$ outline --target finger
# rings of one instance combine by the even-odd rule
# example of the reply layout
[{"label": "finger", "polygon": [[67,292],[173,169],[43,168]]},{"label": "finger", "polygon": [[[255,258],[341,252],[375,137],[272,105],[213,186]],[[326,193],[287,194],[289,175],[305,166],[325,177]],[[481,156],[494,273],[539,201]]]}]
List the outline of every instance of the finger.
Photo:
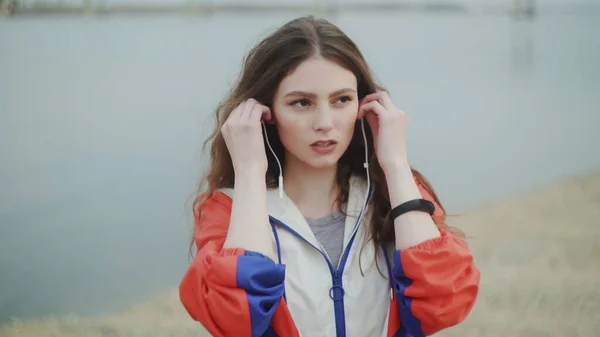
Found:
[{"label": "finger", "polygon": [[239,120],[240,118],[240,116],[244,108],[244,103],[242,103],[237,106],[237,108],[236,106],[230,114],[226,121],[232,121]]},{"label": "finger", "polygon": [[361,102],[362,104],[368,103],[374,101],[378,101],[381,105],[387,109],[391,109],[393,105],[391,99],[386,91],[378,91],[378,92],[365,96]]},{"label": "finger", "polygon": [[259,121],[262,119],[269,121],[271,118],[271,113],[270,109],[266,106],[261,104],[255,104],[253,109],[248,117],[252,120]]},{"label": "finger", "polygon": [[358,114],[359,118],[363,118],[367,112],[371,111],[378,115],[379,116],[387,114],[387,110],[376,100],[373,100],[360,106]]},{"label": "finger", "polygon": [[250,117],[250,115],[255,106],[258,102],[255,100],[251,98],[242,104],[244,104],[243,110],[241,113],[240,117],[242,120],[251,118]]}]

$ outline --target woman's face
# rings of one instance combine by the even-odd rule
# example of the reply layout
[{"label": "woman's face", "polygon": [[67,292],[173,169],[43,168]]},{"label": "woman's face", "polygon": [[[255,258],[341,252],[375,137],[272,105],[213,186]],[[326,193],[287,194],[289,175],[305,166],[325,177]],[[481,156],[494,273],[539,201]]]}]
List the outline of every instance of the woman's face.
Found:
[{"label": "woman's face", "polygon": [[286,150],[286,165],[299,164],[313,168],[327,168],[335,165],[348,147],[353,134],[358,111],[357,80],[353,73],[333,62],[320,57],[313,57],[303,62],[291,73],[286,76],[280,84],[274,97],[273,108],[276,126],[281,140]]}]

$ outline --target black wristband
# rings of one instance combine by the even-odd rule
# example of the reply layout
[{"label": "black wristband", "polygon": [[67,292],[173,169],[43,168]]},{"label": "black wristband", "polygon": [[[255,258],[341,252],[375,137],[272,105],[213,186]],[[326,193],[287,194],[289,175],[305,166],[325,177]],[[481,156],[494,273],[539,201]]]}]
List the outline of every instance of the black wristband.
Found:
[{"label": "black wristband", "polygon": [[423,199],[414,199],[403,203],[397,206],[391,210],[390,215],[391,220],[393,221],[399,216],[411,211],[420,211],[428,213],[431,215],[433,215],[435,208],[434,204],[430,201]]}]

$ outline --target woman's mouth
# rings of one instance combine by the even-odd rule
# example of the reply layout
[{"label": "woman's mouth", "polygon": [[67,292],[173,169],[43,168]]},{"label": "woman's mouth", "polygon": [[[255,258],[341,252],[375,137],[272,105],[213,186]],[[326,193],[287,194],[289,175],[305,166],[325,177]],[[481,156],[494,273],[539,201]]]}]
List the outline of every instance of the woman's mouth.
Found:
[{"label": "woman's mouth", "polygon": [[337,146],[337,142],[333,140],[321,140],[323,141],[318,141],[311,144],[311,146],[312,150],[319,154],[328,154],[335,150],[336,146]]}]

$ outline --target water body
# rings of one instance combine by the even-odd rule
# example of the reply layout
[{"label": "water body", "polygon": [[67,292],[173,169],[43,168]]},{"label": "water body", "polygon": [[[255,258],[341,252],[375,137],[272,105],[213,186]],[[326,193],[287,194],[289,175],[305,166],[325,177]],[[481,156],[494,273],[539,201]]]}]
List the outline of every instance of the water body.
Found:
[{"label": "water body", "polygon": [[[115,310],[178,283],[188,263],[187,252],[190,218],[185,206],[195,188],[204,159],[199,146],[210,129],[212,111],[238,73],[243,54],[263,35],[297,14],[280,14],[223,15],[201,18],[31,18],[0,21],[0,323],[8,318],[70,313],[87,314]],[[600,168],[600,60],[600,16],[589,13],[562,14],[551,12],[530,21],[516,21],[501,15],[386,13],[343,13],[330,17],[359,44],[381,82],[389,89],[396,104],[411,116],[409,153],[412,162],[430,178],[449,210],[457,212],[567,176]]]}]

